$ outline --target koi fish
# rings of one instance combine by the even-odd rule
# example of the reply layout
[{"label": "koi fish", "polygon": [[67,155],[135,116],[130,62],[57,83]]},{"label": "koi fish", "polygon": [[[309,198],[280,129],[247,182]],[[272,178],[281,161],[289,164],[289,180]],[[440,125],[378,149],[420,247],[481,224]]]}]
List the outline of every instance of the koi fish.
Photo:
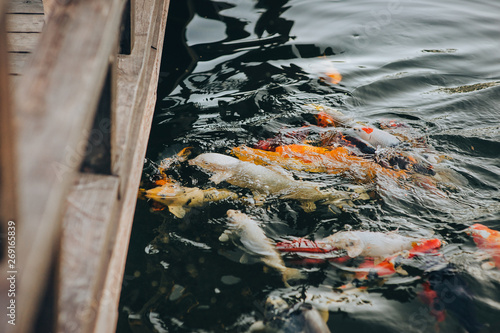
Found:
[{"label": "koi fish", "polygon": [[[359,256],[377,257],[384,258],[402,251],[409,251],[416,248],[415,253],[417,253],[428,246],[427,240],[418,240],[414,238],[404,236],[393,233],[388,233],[364,231],[341,231],[325,238],[321,242],[329,244],[330,246],[346,250],[349,257],[353,258]],[[433,242],[434,245],[441,244],[440,242]]]},{"label": "koi fish", "polygon": [[320,311],[314,307],[311,303],[304,302],[300,302],[290,307],[281,297],[275,296],[269,296],[266,301],[264,315],[264,320],[256,322],[250,327],[249,332],[254,332],[299,333],[329,333],[331,332],[326,324],[328,317],[328,311]]},{"label": "koi fish", "polygon": [[351,127],[357,124],[353,118],[347,116],[338,110],[324,105],[316,104],[307,104],[311,107],[318,113],[316,115],[317,125],[323,127]]},{"label": "koi fish", "polygon": [[230,239],[238,239],[243,246],[243,250],[252,255],[258,256],[266,265],[275,269],[281,273],[285,284],[290,280],[303,279],[304,275],[297,269],[286,267],[280,255],[269,238],[265,234],[256,221],[240,211],[234,210],[228,210],[227,215],[229,219],[229,227],[218,239],[224,243]]},{"label": "koi fish", "polygon": [[396,171],[391,169],[387,169],[376,163],[351,154],[347,148],[343,147],[339,147],[331,149],[303,144],[294,144],[290,145],[277,147],[274,152],[264,151],[247,147],[234,147],[231,152],[241,160],[246,161],[251,161],[256,164],[265,165],[278,165],[286,169],[311,172],[326,172],[334,174],[345,172],[357,179],[366,181],[374,178],[378,175],[386,175],[394,179],[406,177],[406,173],[402,170]]},{"label": "koi fish", "polygon": [[153,200],[167,206],[170,212],[178,218],[183,218],[190,209],[194,207],[201,207],[207,203],[229,199],[233,200],[238,199],[238,195],[235,193],[225,189],[218,189],[212,188],[204,190],[199,188],[193,188],[183,187],[174,182],[168,182],[165,184],[142,192],[145,197]]},{"label": "koi fish", "polygon": [[474,241],[479,248],[484,251],[490,256],[492,260],[492,264],[498,268],[500,268],[500,232],[489,228],[481,224],[477,223],[467,229],[466,232],[467,234],[472,235]]},{"label": "koi fish", "polygon": [[167,169],[171,168],[173,164],[186,161],[191,153],[192,147],[185,147],[178,153],[172,157],[166,158],[165,158],[160,162],[159,166],[159,170],[160,174],[166,177],[165,172]]},{"label": "koi fish", "polygon": [[352,129],[361,139],[367,142],[375,148],[380,147],[384,148],[389,147],[393,147],[399,145],[401,142],[397,137],[389,133],[379,129],[373,127],[367,126],[354,126]]},{"label": "koi fish", "polygon": [[315,210],[316,207],[315,202],[321,200],[341,207],[345,204],[349,204],[351,199],[349,192],[333,190],[328,192],[324,192],[319,189],[317,184],[310,182],[296,180],[285,172],[282,168],[271,169],[266,167],[225,155],[214,153],[204,153],[189,161],[190,165],[195,165],[205,170],[214,173],[210,180],[217,184],[224,180],[233,185],[245,188],[252,190],[257,198],[264,196],[275,195],[281,199],[287,199],[298,200],[305,211],[309,212]]}]

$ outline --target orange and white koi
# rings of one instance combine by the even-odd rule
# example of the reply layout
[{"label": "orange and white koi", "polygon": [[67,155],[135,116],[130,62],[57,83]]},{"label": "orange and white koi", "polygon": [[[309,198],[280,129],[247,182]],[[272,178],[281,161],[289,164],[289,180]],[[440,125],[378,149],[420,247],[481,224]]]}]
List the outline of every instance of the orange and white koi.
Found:
[{"label": "orange and white koi", "polygon": [[361,139],[367,142],[376,148],[379,147],[385,148],[386,147],[393,147],[399,145],[401,142],[397,137],[389,133],[379,129],[369,126],[354,126],[352,129]]},{"label": "orange and white koi", "polygon": [[474,241],[479,248],[488,254],[491,257],[493,265],[500,269],[500,232],[496,230],[491,229],[482,224],[476,223],[467,229],[466,233],[472,236]]}]

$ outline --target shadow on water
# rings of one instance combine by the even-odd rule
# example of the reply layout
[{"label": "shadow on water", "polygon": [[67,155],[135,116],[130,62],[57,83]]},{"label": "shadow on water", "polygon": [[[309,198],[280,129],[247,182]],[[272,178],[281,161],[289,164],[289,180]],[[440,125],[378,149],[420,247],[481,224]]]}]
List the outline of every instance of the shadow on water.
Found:
[{"label": "shadow on water", "polygon": [[[151,187],[157,179],[160,160],[173,156],[185,147],[192,147],[193,156],[207,152],[229,154],[229,149],[242,145],[251,146],[293,128],[298,133],[308,126],[308,141],[319,142],[322,131],[312,129],[316,122],[310,104],[334,107],[356,120],[376,126],[388,118],[409,125],[415,132],[409,133],[425,143],[425,148],[412,148],[415,153],[437,155],[442,161],[436,166],[446,187],[430,190],[414,179],[405,183],[384,178],[365,184],[378,198],[336,214],[321,204],[309,214],[295,201],[269,198],[262,207],[239,202],[223,201],[190,210],[182,219],[174,216],[168,210],[144,200],[138,200],[123,283],[117,332],[246,332],[254,322],[265,319],[267,296],[279,296],[290,305],[304,300],[329,313],[328,326],[332,332],[500,332],[500,274],[498,269],[485,270],[484,258],[464,229],[476,222],[500,231],[500,142],[499,75],[497,30],[500,10],[493,1],[466,2],[448,0],[438,3],[425,0],[376,2],[274,0],[236,1],[187,0],[171,1],[158,92],[158,100],[143,175],[143,187]],[[346,228],[384,232],[393,231],[409,236],[440,239],[445,243],[436,255],[401,260],[400,265],[405,272],[382,279],[355,280],[356,271],[363,259],[355,258],[342,263],[331,261],[306,261],[287,257],[285,265],[300,269],[308,277],[285,287],[279,274],[253,257],[240,261],[243,251],[231,243],[219,242],[219,236],[227,229],[227,209],[241,209],[259,221],[266,235],[276,242],[295,237],[319,239]],[[214,184],[207,174],[183,161],[166,172],[186,187],[223,187],[248,197],[251,193],[228,183]],[[296,171],[294,177],[318,183],[324,188],[344,188],[355,181],[351,176]],[[333,83],[326,73],[336,71],[342,74],[342,81]],[[343,292],[337,289],[350,283],[359,287]]]}]

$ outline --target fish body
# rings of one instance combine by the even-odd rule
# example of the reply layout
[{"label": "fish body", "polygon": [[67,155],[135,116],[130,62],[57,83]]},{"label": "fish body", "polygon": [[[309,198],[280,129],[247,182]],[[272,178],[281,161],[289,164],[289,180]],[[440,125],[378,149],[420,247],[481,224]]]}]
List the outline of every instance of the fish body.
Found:
[{"label": "fish body", "polygon": [[411,250],[416,243],[416,239],[392,233],[373,232],[365,231],[340,231],[322,240],[323,243],[326,243],[333,247],[346,250],[349,257],[353,258],[358,256],[379,257],[384,258],[399,252],[407,250]]},{"label": "fish body", "polygon": [[238,195],[235,193],[228,190],[211,188],[207,189],[193,188],[183,187],[176,183],[168,182],[165,185],[157,187],[144,191],[143,195],[148,198],[167,206],[170,212],[179,218],[183,218],[190,209],[194,207],[201,207],[209,202],[214,202],[229,199],[238,199]]},{"label": "fish body", "polygon": [[467,233],[472,236],[474,241],[479,248],[484,251],[489,255],[490,255],[493,262],[497,268],[500,268],[500,232],[489,228],[481,224],[477,223],[467,229]]},{"label": "fish body", "polygon": [[367,142],[376,148],[379,147],[385,148],[388,147],[393,147],[399,145],[401,142],[397,137],[389,133],[379,129],[373,127],[367,126],[359,126],[359,125],[352,128],[355,133],[363,140]]},{"label": "fish body", "polygon": [[224,181],[237,186],[250,189],[259,196],[264,195],[275,195],[282,199],[292,199],[299,200],[303,205],[306,210],[314,210],[315,207],[314,202],[321,200],[330,200],[333,204],[338,200],[350,200],[349,192],[335,191],[325,192],[321,191],[315,183],[296,180],[284,172],[280,172],[266,167],[225,155],[214,153],[204,153],[189,161],[190,165],[191,164],[213,173],[211,180],[216,183]]},{"label": "fish body", "polygon": [[273,243],[265,234],[256,221],[240,211],[234,210],[228,210],[227,214],[229,221],[229,228],[219,238],[220,241],[226,241],[230,239],[237,240],[242,244],[243,250],[252,255],[259,257],[266,265],[275,269],[281,273],[285,284],[288,280],[295,279],[300,279],[304,277],[300,271],[296,269],[286,267],[279,253],[275,248]]}]

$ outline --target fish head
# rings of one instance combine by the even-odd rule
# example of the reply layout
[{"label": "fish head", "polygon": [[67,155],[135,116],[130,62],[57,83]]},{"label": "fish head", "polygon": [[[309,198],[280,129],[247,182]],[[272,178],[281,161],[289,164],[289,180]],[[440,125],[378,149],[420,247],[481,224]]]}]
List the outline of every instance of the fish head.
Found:
[{"label": "fish head", "polygon": [[288,309],[288,305],[286,301],[284,301],[281,297],[273,295],[272,295],[267,298],[265,305],[265,311],[264,313],[267,320],[271,320],[275,319],[280,316],[283,315],[284,311]]},{"label": "fish head", "polygon": [[227,171],[237,166],[240,161],[233,157],[221,154],[215,153],[206,153],[198,155],[196,158],[190,160],[189,164],[214,172],[221,171]]},{"label": "fish head", "polygon": [[477,223],[467,229],[466,232],[468,235],[472,235],[475,239],[477,237],[485,240],[488,239],[491,234],[491,230],[487,227],[481,224]]},{"label": "fish head", "polygon": [[332,246],[338,248],[346,250],[349,257],[353,258],[359,256],[363,251],[363,243],[361,239],[357,235],[352,232],[346,231],[348,232],[338,232],[331,236],[327,237],[324,241],[328,243]]}]

